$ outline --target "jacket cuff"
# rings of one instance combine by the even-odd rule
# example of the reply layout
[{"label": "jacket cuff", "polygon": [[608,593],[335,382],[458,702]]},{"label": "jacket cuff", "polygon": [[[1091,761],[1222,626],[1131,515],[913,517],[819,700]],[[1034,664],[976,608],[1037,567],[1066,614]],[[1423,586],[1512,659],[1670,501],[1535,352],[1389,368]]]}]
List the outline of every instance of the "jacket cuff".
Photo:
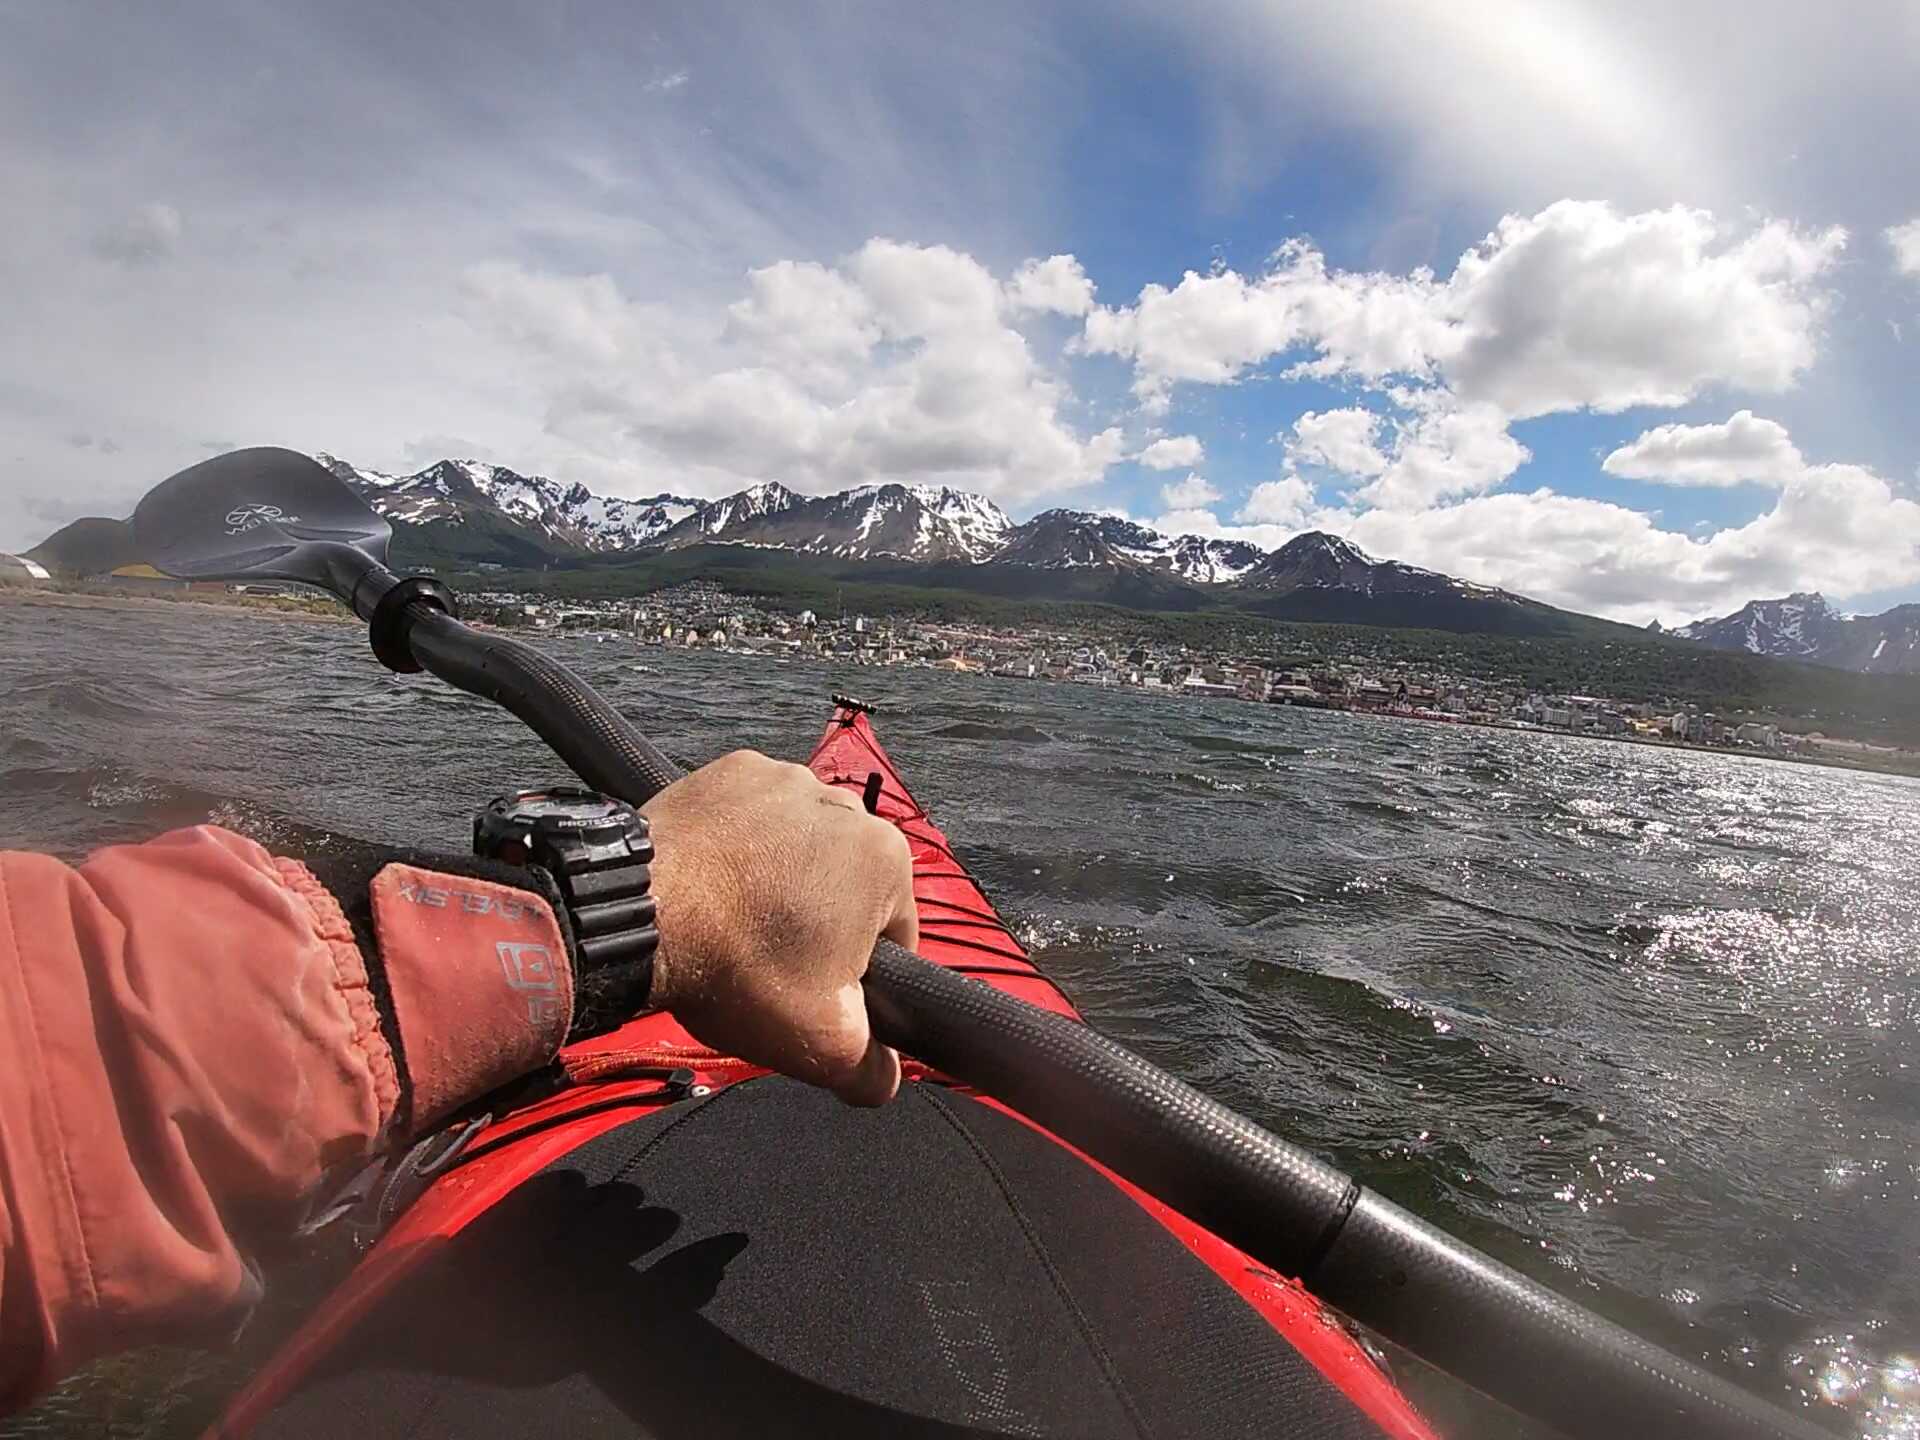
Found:
[{"label": "jacket cuff", "polygon": [[395,1133],[420,1134],[450,1112],[550,1062],[574,1023],[575,985],[572,944],[556,885],[544,871],[473,858],[370,845],[338,843],[305,863],[338,900],[366,958],[369,984],[400,1081]]}]

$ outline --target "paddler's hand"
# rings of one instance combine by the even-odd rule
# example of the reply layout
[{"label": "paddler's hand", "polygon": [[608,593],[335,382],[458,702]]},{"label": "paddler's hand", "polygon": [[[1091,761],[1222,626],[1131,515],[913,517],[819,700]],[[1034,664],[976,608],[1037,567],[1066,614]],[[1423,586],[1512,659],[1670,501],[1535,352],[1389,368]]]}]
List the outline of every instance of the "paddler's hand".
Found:
[{"label": "paddler's hand", "polygon": [[894,826],[865,813],[854,794],[822,783],[808,769],[744,750],[731,753],[674,783],[643,807],[657,845],[652,892],[658,897],[660,938],[652,996],[704,1044],[837,1092],[848,1103],[877,1106],[893,1098],[901,1081],[898,1056],[872,1038],[860,982],[876,940],[883,935],[910,949],[917,947],[918,931],[908,842]]}]

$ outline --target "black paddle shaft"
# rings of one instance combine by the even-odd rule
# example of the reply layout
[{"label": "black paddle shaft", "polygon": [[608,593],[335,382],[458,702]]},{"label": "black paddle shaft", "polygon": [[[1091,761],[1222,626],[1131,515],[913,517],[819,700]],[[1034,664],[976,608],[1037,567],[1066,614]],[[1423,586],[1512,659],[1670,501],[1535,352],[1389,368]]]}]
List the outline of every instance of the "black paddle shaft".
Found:
[{"label": "black paddle shaft", "polygon": [[[1326,1302],[1501,1402],[1576,1437],[1711,1440],[1809,1440],[1829,1433],[1669,1354],[1429,1225],[1307,1152],[1237,1114],[1095,1031],[882,941],[863,981],[874,1032],[883,1041],[994,1096],[1282,1275],[1298,1279]],[[406,606],[406,642],[421,666],[458,687],[496,700],[522,718],[591,786],[639,805],[682,773],[586,684],[545,653],[503,637],[477,634],[426,601]]]},{"label": "black paddle shaft", "polygon": [[541,650],[500,635],[478,633],[427,601],[415,600],[405,608],[402,641],[420,666],[460,689],[496,701],[527,724],[592,788],[639,805],[684,772],[642,737],[610,704],[565,667]]}]

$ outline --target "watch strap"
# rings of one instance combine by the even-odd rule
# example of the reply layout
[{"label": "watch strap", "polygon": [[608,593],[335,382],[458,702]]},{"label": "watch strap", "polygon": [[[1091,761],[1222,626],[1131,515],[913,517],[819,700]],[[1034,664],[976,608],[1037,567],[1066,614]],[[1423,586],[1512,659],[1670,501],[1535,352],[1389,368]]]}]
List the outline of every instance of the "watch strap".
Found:
[{"label": "watch strap", "polygon": [[575,835],[534,831],[530,839],[532,863],[549,871],[562,896],[573,933],[576,959],[575,1022],[568,1039],[583,1038],[610,1030],[648,1008],[659,936],[656,924],[657,903],[651,892],[651,863],[655,855],[644,817],[638,817],[638,828],[610,841],[595,841]]}]

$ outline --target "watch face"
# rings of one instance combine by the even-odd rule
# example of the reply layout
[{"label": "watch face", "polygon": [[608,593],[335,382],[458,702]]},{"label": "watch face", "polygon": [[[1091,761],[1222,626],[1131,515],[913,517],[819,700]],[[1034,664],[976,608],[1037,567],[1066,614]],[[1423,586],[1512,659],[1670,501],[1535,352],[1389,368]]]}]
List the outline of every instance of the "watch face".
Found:
[{"label": "watch face", "polygon": [[517,797],[511,806],[512,813],[527,822],[557,821],[574,825],[590,826],[623,820],[626,807],[619,802],[599,795],[573,791],[549,791],[545,792],[528,792]]},{"label": "watch face", "polygon": [[563,786],[519,792],[496,799],[476,817],[474,836],[476,854],[523,864],[535,846],[535,836],[570,837],[593,845],[615,841],[643,823],[626,803],[583,789]]}]

